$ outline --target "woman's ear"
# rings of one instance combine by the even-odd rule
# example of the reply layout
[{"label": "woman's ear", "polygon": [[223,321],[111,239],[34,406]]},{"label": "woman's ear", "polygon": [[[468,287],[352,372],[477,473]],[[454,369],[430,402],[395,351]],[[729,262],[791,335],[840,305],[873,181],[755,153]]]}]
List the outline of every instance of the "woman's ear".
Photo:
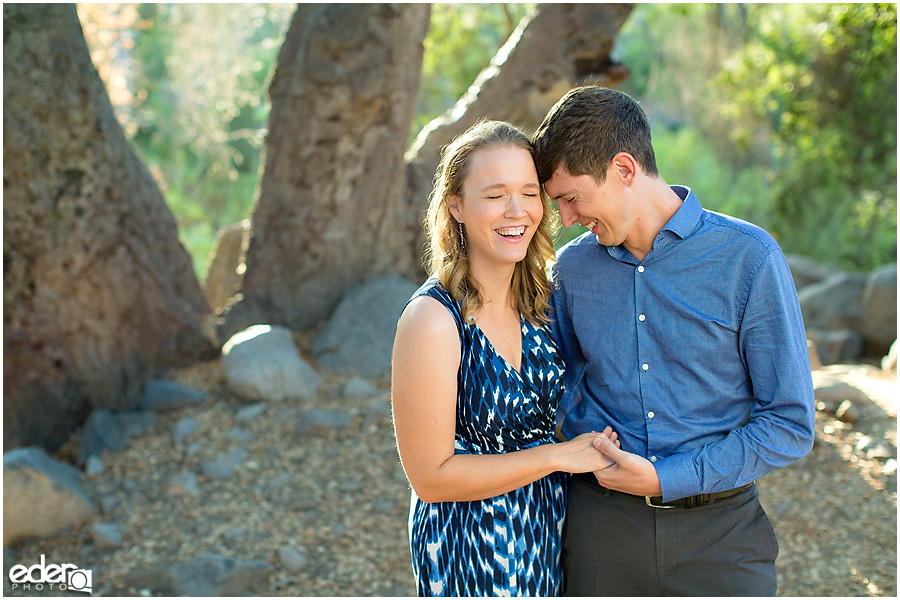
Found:
[{"label": "woman's ear", "polygon": [[460,223],[462,222],[460,209],[459,208],[460,197],[457,195],[452,195],[449,200],[448,207],[453,217]]}]

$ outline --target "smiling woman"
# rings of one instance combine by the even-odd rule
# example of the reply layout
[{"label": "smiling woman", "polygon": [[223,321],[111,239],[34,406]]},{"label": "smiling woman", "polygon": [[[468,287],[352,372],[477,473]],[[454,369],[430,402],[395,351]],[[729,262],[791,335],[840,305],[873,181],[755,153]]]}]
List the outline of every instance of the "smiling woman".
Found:
[{"label": "smiling woman", "polygon": [[[554,255],[549,229],[555,217],[539,188],[529,140],[520,131],[505,123],[486,121],[472,127],[445,149],[425,223],[432,243],[429,264],[432,277],[412,296],[400,319],[394,345],[392,373],[393,415],[401,461],[412,488],[410,534],[412,559],[419,595],[491,596],[500,595],[559,595],[562,591],[560,557],[567,484],[565,473],[596,471],[611,464],[593,447],[594,431],[560,444],[555,439],[555,411],[561,397],[564,367],[547,328],[547,300],[551,289],[545,265]],[[609,428],[603,433],[616,440]]]}]

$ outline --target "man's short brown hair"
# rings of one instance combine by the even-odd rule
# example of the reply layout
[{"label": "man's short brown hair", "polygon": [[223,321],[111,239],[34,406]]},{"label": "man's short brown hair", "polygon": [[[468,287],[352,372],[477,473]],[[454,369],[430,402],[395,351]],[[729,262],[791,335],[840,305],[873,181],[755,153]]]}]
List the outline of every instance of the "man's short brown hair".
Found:
[{"label": "man's short brown hair", "polygon": [[633,156],[645,174],[652,177],[659,176],[651,141],[650,125],[645,113],[634,99],[619,91],[596,86],[573,88],[555,104],[533,135],[534,153],[538,177],[541,184],[550,179],[558,168],[563,167],[571,176],[590,175],[599,183],[603,182],[612,159],[618,152],[626,152]]}]

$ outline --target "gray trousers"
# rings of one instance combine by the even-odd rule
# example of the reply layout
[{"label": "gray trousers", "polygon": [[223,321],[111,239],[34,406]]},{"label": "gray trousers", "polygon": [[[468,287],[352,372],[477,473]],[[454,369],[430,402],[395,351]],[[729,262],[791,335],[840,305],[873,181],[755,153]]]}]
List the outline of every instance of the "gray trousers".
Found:
[{"label": "gray trousers", "polygon": [[568,505],[562,552],[566,596],[774,596],[776,592],[775,558],[779,552],[773,528],[759,502],[756,485],[733,497],[702,507],[661,509],[649,507],[642,498],[611,491],[573,476],[570,480]]}]

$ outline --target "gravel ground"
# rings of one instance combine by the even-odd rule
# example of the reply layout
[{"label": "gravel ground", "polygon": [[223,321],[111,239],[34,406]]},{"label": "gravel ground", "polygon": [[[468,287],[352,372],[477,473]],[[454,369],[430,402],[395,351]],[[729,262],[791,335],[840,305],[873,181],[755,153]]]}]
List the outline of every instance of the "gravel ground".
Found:
[{"label": "gravel ground", "polygon": [[[15,564],[34,565],[44,553],[48,564],[70,562],[94,569],[94,594],[122,596],[152,595],[149,591],[126,587],[125,577],[133,568],[162,562],[185,562],[205,552],[270,561],[275,567],[267,582],[252,590],[256,596],[414,596],[406,525],[410,491],[399,463],[389,416],[389,379],[374,382],[381,392],[371,398],[347,398],[340,394],[349,377],[334,374],[312,361],[325,380],[315,399],[305,402],[269,403],[262,417],[236,424],[234,412],[246,404],[227,392],[219,360],[172,372],[170,377],[213,395],[205,405],[160,415],[156,429],[134,440],[120,452],[103,455],[104,473],[83,480],[86,492],[108,505],[105,513],[73,531],[57,537],[26,543],[15,550]],[[831,375],[864,390],[873,402],[860,408],[861,418],[851,426],[821,412],[817,416],[817,446],[804,460],[760,479],[761,498],[779,537],[779,596],[896,596],[897,561],[896,427],[897,375],[864,365],[825,367]],[[169,495],[171,481],[185,471],[201,472],[201,464],[239,446],[247,448],[247,460],[225,481],[199,474],[199,495]],[[338,409],[352,417],[352,425],[299,435],[295,431],[301,411],[311,408]],[[122,547],[109,552],[95,548],[89,526],[99,521],[118,524],[125,529]],[[194,415],[201,426],[186,444],[199,443],[194,451],[173,448],[170,433],[176,421]],[[279,548],[297,548],[308,560],[300,572],[290,572],[278,561]],[[77,452],[80,436],[76,434],[55,456],[71,460]],[[66,593],[13,590],[4,576],[4,595],[62,595]],[[227,435],[237,424],[253,437],[243,442]],[[310,337],[299,334],[295,338],[307,357]]]}]

